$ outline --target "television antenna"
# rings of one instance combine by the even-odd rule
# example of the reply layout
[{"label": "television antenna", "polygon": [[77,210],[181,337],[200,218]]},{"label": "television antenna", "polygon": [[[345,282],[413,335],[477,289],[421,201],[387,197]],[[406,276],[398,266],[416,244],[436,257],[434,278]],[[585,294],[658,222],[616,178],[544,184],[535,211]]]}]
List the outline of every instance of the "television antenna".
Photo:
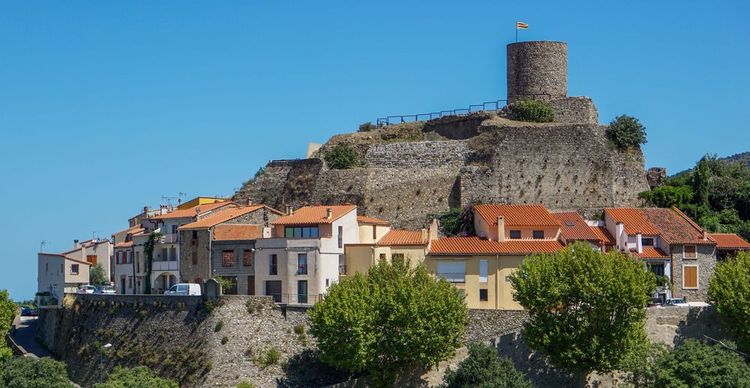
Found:
[{"label": "television antenna", "polygon": [[168,196],[162,195],[161,197],[162,201],[166,201],[167,205],[172,208],[172,201],[176,201],[178,206],[182,203],[182,199],[187,195],[183,192],[179,192],[177,196]]},{"label": "television antenna", "polygon": [[44,240],[43,239],[40,243],[40,253],[44,251],[44,246],[46,245],[46,241]]}]

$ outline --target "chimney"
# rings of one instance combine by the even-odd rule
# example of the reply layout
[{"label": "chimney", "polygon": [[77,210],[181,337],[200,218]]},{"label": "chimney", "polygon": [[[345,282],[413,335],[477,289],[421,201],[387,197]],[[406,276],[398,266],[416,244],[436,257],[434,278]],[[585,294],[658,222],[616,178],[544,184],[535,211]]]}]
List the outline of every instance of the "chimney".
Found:
[{"label": "chimney", "polygon": [[621,244],[622,242],[622,236],[624,233],[624,224],[621,222],[617,222],[615,228],[615,236],[616,244],[617,248],[621,250],[625,248]]},{"label": "chimney", "polygon": [[497,227],[498,241],[504,241],[506,240],[505,235],[505,223],[504,216],[498,216],[497,219]]},{"label": "chimney", "polygon": [[333,217],[333,212],[332,208],[327,208],[327,212],[326,217],[327,220],[331,220]]},{"label": "chimney", "polygon": [[642,234],[641,233],[637,233],[636,236],[636,249],[639,254],[642,253],[643,253],[642,238]]},{"label": "chimney", "polygon": [[147,214],[149,209],[148,206],[144,206],[143,209],[143,213],[146,214]]},{"label": "chimney", "polygon": [[433,219],[428,229],[428,240],[431,241],[438,239],[439,229],[439,224],[437,219],[433,218]]},{"label": "chimney", "polygon": [[253,205],[252,200],[248,199],[247,202],[247,206],[249,206]]},{"label": "chimney", "polygon": [[703,240],[708,240],[708,233],[704,228],[703,233]]},{"label": "chimney", "polygon": [[75,239],[73,242],[73,249],[79,249],[81,246],[78,239]]},{"label": "chimney", "polygon": [[286,205],[286,212],[285,210],[286,215],[292,215],[293,213],[293,209],[291,205]]},{"label": "chimney", "polygon": [[424,242],[428,241],[429,236],[429,232],[428,229],[424,228],[422,228],[421,231],[421,241]]}]

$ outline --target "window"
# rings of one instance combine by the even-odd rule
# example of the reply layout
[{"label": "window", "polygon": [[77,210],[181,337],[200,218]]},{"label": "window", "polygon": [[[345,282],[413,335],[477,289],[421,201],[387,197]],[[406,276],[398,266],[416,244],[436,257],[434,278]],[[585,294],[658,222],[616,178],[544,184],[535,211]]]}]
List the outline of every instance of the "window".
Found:
[{"label": "window", "polygon": [[479,265],[479,282],[484,283],[488,282],[488,260],[480,260]]},{"label": "window", "polygon": [[120,264],[121,262],[121,252],[116,252],[115,255],[115,262],[116,264]]},{"label": "window", "polygon": [[695,245],[685,245],[684,248],[684,255],[683,253],[684,258],[697,258],[696,247]]},{"label": "window", "polygon": [[136,268],[136,273],[140,273],[140,256],[139,252],[136,252],[136,258],[135,262]]},{"label": "window", "polygon": [[441,261],[437,263],[437,276],[445,279],[453,283],[465,283],[465,263],[462,261]]},{"label": "window", "polygon": [[521,231],[519,230],[510,230],[509,233],[510,239],[521,239]]},{"label": "window", "polygon": [[128,288],[133,288],[133,278],[132,276],[128,276]]},{"label": "window", "polygon": [[482,301],[488,301],[488,290],[486,289],[480,289],[479,292],[479,300]]},{"label": "window", "polygon": [[71,267],[71,273],[72,275],[76,275],[79,274],[79,264],[72,264]]},{"label": "window", "polygon": [[198,255],[196,251],[195,251],[193,252],[192,253],[192,265],[197,265],[198,263]]},{"label": "window", "polygon": [[532,234],[533,239],[544,239],[544,231],[542,230],[534,230]]},{"label": "window", "polygon": [[169,261],[177,261],[177,256],[176,247],[171,247],[169,250]]},{"label": "window", "polygon": [[198,232],[197,230],[193,230],[192,233],[192,240],[197,240],[198,238]]},{"label": "window", "polygon": [[161,261],[167,261],[168,259],[168,248],[164,247],[166,248],[162,248],[161,253],[161,257],[160,255]]},{"label": "window", "polygon": [[642,245],[645,246],[654,246],[654,238],[642,238]]},{"label": "window", "polygon": [[649,270],[657,276],[664,276],[665,272],[665,265],[662,263],[648,263],[647,265]]},{"label": "window", "polygon": [[337,233],[338,231],[338,248],[343,248],[343,226],[338,226]]},{"label": "window", "polygon": [[377,229],[376,225],[373,225],[372,228],[372,236],[373,240],[377,240]]},{"label": "window", "polygon": [[276,254],[272,254],[271,256],[270,254],[269,267],[269,275],[276,275],[278,274],[277,261],[277,256]]},{"label": "window", "polygon": [[698,265],[683,265],[683,289],[697,289],[699,285],[698,280]]},{"label": "window", "polygon": [[243,266],[252,266],[253,264],[253,251],[248,249],[247,249],[243,251]]},{"label": "window", "polygon": [[380,253],[379,256],[379,260],[381,261],[385,261],[386,259],[386,254],[384,253]]},{"label": "window", "polygon": [[93,264],[97,264],[97,255],[87,255],[86,258],[87,262]]},{"label": "window", "polygon": [[282,286],[281,281],[278,280],[274,281],[265,281],[265,295],[272,296],[276,303],[281,303],[282,299],[282,295],[281,290]]},{"label": "window", "polygon": [[297,259],[298,264],[297,267],[297,274],[301,275],[305,275],[308,273],[307,264],[307,254],[298,254]]},{"label": "window", "polygon": [[405,258],[403,253],[396,253],[392,254],[392,261],[395,262],[401,262],[403,263]]},{"label": "window", "polygon": [[298,282],[298,286],[297,290],[298,292],[297,299],[298,303],[303,304],[307,304],[308,302],[308,293],[307,289],[308,287],[307,280],[299,280]]},{"label": "window", "polygon": [[226,250],[222,252],[222,266],[225,267],[232,267],[234,263],[234,251],[232,250]]},{"label": "window", "polygon": [[319,238],[319,230],[318,226],[306,227],[302,227],[286,226],[284,234],[285,238]]}]

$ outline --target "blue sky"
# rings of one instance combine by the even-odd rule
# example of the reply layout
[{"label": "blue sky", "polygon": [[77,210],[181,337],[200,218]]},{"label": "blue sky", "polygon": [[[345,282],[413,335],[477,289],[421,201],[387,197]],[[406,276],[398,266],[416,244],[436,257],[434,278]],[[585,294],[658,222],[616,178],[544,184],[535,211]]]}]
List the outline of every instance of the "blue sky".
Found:
[{"label": "blue sky", "polygon": [[18,299],[32,297],[36,287],[36,254],[43,239],[49,252],[67,250],[74,240],[107,235],[126,227],[127,219],[146,205],[157,206],[163,196],[229,195],[270,159],[303,157],[308,141],[323,142],[333,134],[356,130],[357,125],[383,115],[451,109],[505,97],[505,45],[514,39],[514,20],[529,22],[531,29],[521,32],[521,40],[561,40],[569,43],[569,94],[592,96],[605,123],[622,112],[638,117],[647,126],[649,143],[644,147],[648,166],[666,166],[671,173],[689,167],[705,153],[731,154],[750,150],[744,114],[750,105],[749,2],[645,1],[611,2],[540,1],[410,2],[294,2],[94,1],[40,2],[7,1],[0,4],[0,191],[4,220],[0,225],[1,260],[0,285]]}]

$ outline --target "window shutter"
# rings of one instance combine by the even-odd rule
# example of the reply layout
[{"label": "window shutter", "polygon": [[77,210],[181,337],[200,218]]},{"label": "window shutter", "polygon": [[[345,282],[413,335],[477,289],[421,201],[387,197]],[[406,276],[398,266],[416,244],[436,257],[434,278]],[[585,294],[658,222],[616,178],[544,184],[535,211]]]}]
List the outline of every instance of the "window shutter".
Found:
[{"label": "window shutter", "polygon": [[698,288],[698,266],[683,266],[683,288]]}]

